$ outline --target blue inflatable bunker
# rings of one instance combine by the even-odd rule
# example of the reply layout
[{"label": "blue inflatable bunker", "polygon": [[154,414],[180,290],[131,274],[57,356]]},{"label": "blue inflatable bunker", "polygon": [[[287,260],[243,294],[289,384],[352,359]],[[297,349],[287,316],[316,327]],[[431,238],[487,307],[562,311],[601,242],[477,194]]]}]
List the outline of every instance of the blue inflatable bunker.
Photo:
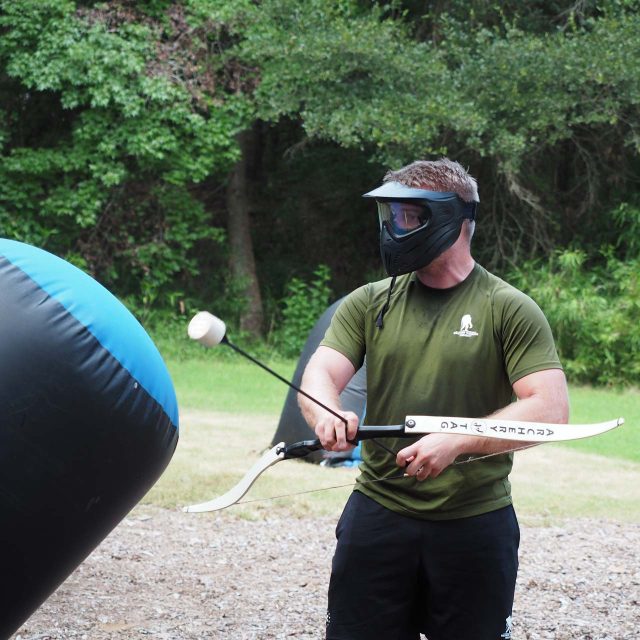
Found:
[{"label": "blue inflatable bunker", "polygon": [[143,328],[116,298],[89,276],[65,261],[39,249],[18,242],[0,239],[0,539],[0,639],[9,637],[144,496],[168,465],[178,441],[178,411],[173,385],[160,354]]}]

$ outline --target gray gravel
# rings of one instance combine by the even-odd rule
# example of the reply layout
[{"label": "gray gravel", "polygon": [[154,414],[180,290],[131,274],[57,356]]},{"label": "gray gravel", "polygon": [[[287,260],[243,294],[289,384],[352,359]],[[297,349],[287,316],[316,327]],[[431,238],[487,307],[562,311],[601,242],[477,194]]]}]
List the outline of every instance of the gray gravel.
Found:
[{"label": "gray gravel", "polygon": [[[231,510],[218,514],[195,515],[145,506],[134,511],[100,546],[14,636],[14,640],[140,638],[198,640],[208,638],[224,640],[319,639],[323,637],[327,582],[333,543],[334,518],[241,520]],[[640,525],[576,519],[551,527],[522,526],[521,563],[514,613],[514,640],[625,640],[640,639]]]}]

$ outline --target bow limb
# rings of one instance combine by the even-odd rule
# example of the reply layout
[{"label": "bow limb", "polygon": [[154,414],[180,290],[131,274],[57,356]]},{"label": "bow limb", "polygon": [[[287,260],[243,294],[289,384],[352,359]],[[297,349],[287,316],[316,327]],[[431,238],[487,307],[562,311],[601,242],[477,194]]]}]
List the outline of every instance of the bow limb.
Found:
[{"label": "bow limb", "polygon": [[234,487],[224,494],[210,501],[185,507],[182,511],[196,513],[215,511],[227,508],[238,502],[248,491],[262,473],[278,462],[285,459],[285,442],[280,442],[262,455],[252,466],[238,483]]},{"label": "bow limb", "polygon": [[405,423],[405,435],[416,435],[430,433],[453,433],[517,441],[542,443],[581,439],[604,433],[625,423],[623,418],[599,423],[585,424],[559,424],[509,420],[503,420],[498,417],[491,417],[482,419],[454,417],[416,416],[407,416]]}]

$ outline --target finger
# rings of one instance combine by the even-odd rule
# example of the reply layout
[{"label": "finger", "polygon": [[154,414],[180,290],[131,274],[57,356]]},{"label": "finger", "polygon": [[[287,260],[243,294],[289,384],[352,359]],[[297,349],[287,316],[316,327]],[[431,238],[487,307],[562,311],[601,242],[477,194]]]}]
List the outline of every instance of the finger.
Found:
[{"label": "finger", "polygon": [[419,476],[421,477],[417,479],[424,479],[432,474],[431,464],[427,457],[418,453],[410,462],[406,467],[406,471],[409,475],[418,477]]},{"label": "finger", "polygon": [[336,450],[344,450],[348,447],[347,436],[347,427],[343,421],[336,420],[333,425],[333,429],[335,434]]},{"label": "finger", "polygon": [[406,467],[405,472],[405,477],[414,477],[418,481],[422,481],[431,476],[431,472],[430,468],[426,464],[422,464],[418,462],[414,462]]},{"label": "finger", "polygon": [[405,470],[409,468],[410,463],[414,461],[415,460],[415,456],[411,456],[407,458],[404,464],[400,466],[404,466]]},{"label": "finger", "polygon": [[347,421],[347,436],[348,440],[352,441],[356,439],[359,425],[360,421],[359,417],[353,412],[345,412],[344,415]]},{"label": "finger", "polygon": [[414,458],[405,468],[405,473],[410,476],[416,476],[423,468],[423,464]]},{"label": "finger", "polygon": [[396,464],[401,467],[407,466],[410,462],[414,460],[417,452],[417,443],[400,450],[397,454],[396,459]]},{"label": "finger", "polygon": [[415,477],[419,481],[423,481],[427,479],[430,475],[430,472],[428,468],[424,466],[421,466],[418,470]]},{"label": "finger", "polygon": [[332,450],[332,449],[336,442],[335,433],[333,426],[333,424],[328,424],[325,422],[316,425],[316,434],[320,441],[323,447],[327,450]]}]

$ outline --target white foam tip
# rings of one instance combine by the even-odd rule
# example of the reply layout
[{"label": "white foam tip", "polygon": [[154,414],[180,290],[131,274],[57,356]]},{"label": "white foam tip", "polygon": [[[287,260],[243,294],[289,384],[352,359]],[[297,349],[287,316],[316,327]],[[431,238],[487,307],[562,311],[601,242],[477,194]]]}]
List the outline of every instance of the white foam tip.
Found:
[{"label": "white foam tip", "polygon": [[218,345],[224,338],[226,331],[226,325],[221,319],[206,311],[201,311],[193,317],[188,326],[188,334],[190,338],[197,341],[207,347],[212,347]]}]

